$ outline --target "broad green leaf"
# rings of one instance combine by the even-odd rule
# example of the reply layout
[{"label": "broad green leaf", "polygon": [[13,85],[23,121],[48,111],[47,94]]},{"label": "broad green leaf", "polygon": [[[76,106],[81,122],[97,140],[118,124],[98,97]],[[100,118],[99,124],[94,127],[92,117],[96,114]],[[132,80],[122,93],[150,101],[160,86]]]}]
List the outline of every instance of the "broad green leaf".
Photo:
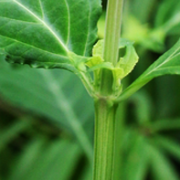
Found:
[{"label": "broad green leaf", "polygon": [[117,101],[123,100],[129,97],[130,96],[146,84],[154,78],[160,76],[168,74],[174,74],[179,75],[180,73],[180,39],[170,50],[165,53],[154,63],[138,78],[126,89],[124,91],[120,96]]},{"label": "broad green leaf", "polygon": [[11,104],[19,107],[46,118],[52,123],[53,123],[76,138],[81,145],[89,159],[92,159],[92,146],[90,140],[92,136],[93,120],[93,102],[87,94],[82,85],[77,77],[72,74],[68,72],[63,71],[55,70],[33,69],[26,66],[14,65],[16,66],[11,66],[2,59],[0,61],[0,92],[4,99],[10,102]]},{"label": "broad green leaf", "polygon": [[71,71],[75,71],[73,63],[68,54],[72,52],[82,56],[89,56],[93,45],[96,39],[96,25],[101,9],[100,0],[64,0],[60,1],[38,0],[0,0],[0,48],[3,49],[6,54],[6,58],[8,61],[13,63],[28,64],[33,67],[54,68],[64,68]]},{"label": "broad green leaf", "polygon": [[150,145],[148,148],[150,154],[151,166],[152,167],[154,180],[168,179],[171,180],[177,180],[179,179],[177,174],[173,168],[170,161],[169,161],[163,153],[163,152],[159,150],[159,149]]}]

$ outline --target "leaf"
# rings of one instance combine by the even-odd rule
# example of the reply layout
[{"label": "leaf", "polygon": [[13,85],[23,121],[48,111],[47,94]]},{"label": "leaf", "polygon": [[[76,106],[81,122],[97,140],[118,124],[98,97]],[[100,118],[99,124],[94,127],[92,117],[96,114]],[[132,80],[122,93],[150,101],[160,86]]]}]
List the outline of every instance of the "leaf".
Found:
[{"label": "leaf", "polygon": [[138,61],[139,58],[136,52],[132,42],[127,40],[123,40],[122,43],[122,47],[126,47],[126,52],[124,56],[120,58],[120,60],[118,64],[119,68],[123,70],[123,74],[120,77],[120,79],[122,79],[126,76],[133,70],[135,66]]},{"label": "leaf", "polygon": [[[170,1],[166,0],[162,2],[161,2],[157,12],[156,15],[155,22],[155,26],[158,27],[166,25],[164,26],[169,29],[171,29],[173,24],[176,25],[174,24],[178,25],[178,23],[170,23],[173,19],[175,20],[176,18],[176,22],[179,22],[179,17],[178,19],[179,14],[180,2],[178,2],[175,0]],[[171,26],[168,28],[167,25]]]},{"label": "leaf", "polygon": [[153,106],[150,98],[147,92],[143,91],[141,91],[133,95],[130,99],[130,100],[135,106],[134,105],[135,109],[135,114],[137,118],[137,122],[139,125],[143,125],[148,123],[150,121],[152,112],[153,112],[153,108],[152,108]]},{"label": "leaf", "polygon": [[134,140],[134,141],[132,145],[129,153],[126,160],[125,159],[124,172],[124,178],[122,179],[129,180],[144,180],[145,176],[146,175],[149,163],[149,155],[147,147],[146,139],[142,136],[137,135]]},{"label": "leaf", "polygon": [[4,99],[9,102],[13,105],[24,109],[32,114],[37,114],[48,119],[52,123],[53,123],[66,132],[70,133],[81,145],[90,161],[92,163],[92,145],[90,141],[90,137],[92,137],[92,133],[93,123],[92,119],[93,117],[93,102],[84,90],[84,88],[77,77],[70,73],[56,69],[52,70],[36,69],[32,69],[26,66],[17,65],[11,66],[0,58],[0,92]]},{"label": "leaf", "polygon": [[[137,18],[141,20],[141,21],[146,23],[149,19],[150,13],[151,15],[152,10],[154,10],[154,5],[156,2],[156,0],[150,0],[152,1],[146,0],[144,0],[142,5],[142,1],[140,0],[135,0],[137,1],[133,1],[132,3],[129,3],[130,8],[129,6],[129,8],[130,12],[134,14]],[[139,8],[140,6],[142,9],[141,11]]]},{"label": "leaf", "polygon": [[164,179],[177,180],[179,179],[177,174],[173,168],[171,164],[163,153],[163,152],[156,148],[152,146],[149,146],[148,149],[151,156],[150,159],[154,177],[153,179],[158,180]]},{"label": "leaf", "polygon": [[180,119],[178,118],[176,119],[167,119],[157,120],[152,123],[151,122],[150,128],[153,132],[164,131],[168,130],[167,131],[173,130],[171,131],[178,130],[180,129]]},{"label": "leaf", "polygon": [[28,64],[33,67],[54,68],[64,68],[71,71],[75,71],[73,63],[68,54],[72,52],[82,56],[89,56],[93,45],[96,39],[96,24],[101,11],[100,0],[64,0],[60,1],[38,0],[0,0],[0,47],[7,53],[6,60],[13,63]]},{"label": "leaf", "polygon": [[138,78],[126,89],[124,91],[117,100],[118,101],[124,100],[130,96],[146,84],[154,78],[160,76],[168,74],[174,74],[179,75],[180,73],[180,39],[170,50],[165,53],[154,63]]},{"label": "leaf", "polygon": [[90,166],[86,164],[84,168],[83,172],[80,178],[78,179],[83,180],[92,180],[92,177],[93,173],[92,175],[93,170],[92,169],[92,165],[90,168]]},{"label": "leaf", "polygon": [[4,130],[0,132],[0,150],[1,152],[3,148],[17,135],[26,129],[30,126],[30,124],[27,120],[21,119],[19,119],[18,122],[16,122],[6,129],[2,129]]},{"label": "leaf", "polygon": [[35,137],[37,138],[32,141],[30,141],[24,149],[24,150],[14,163],[16,166],[13,165],[13,167],[11,173],[9,175],[8,179],[12,180],[21,179],[28,171],[31,167],[32,164],[41,153],[41,151],[44,145],[46,140],[45,137],[39,138],[40,137]]},{"label": "leaf", "polygon": [[160,136],[156,136],[155,138],[155,142],[157,142],[157,145],[161,148],[169,153],[176,158],[180,160],[180,147],[179,143],[178,143],[171,139],[166,137]]},{"label": "leaf", "polygon": [[16,160],[14,164],[14,167],[8,179],[13,180],[23,179],[32,180],[36,180],[40,179],[49,180],[49,179],[54,180],[58,179],[67,180],[69,179],[77,164],[81,154],[81,150],[79,149],[78,145],[71,142],[67,140],[61,140],[59,139],[51,141],[45,142],[45,138],[43,137],[38,137],[37,139],[32,142],[31,142],[26,146],[24,150]]},{"label": "leaf", "polygon": [[93,71],[102,68],[113,70],[115,70],[114,74],[116,75],[114,76],[118,76],[118,78],[122,79],[133,70],[134,67],[138,61],[138,57],[136,52],[133,46],[133,42],[130,41],[123,38],[121,38],[119,42],[119,49],[126,48],[126,51],[124,56],[120,58],[119,62],[118,62],[116,67],[114,67],[112,63],[108,62],[104,62],[103,55],[104,40],[100,40],[94,45],[93,50],[93,57],[91,58],[89,58],[89,60],[86,64],[90,67],[89,71]]}]

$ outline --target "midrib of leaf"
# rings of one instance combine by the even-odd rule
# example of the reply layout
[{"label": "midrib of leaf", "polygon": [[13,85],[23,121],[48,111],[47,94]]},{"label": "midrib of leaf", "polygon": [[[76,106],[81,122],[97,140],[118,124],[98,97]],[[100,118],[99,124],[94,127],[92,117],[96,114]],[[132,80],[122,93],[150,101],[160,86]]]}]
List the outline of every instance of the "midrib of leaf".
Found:
[{"label": "midrib of leaf", "polygon": [[45,80],[47,84],[47,86],[52,93],[54,97],[54,99],[58,107],[66,114],[67,120],[69,123],[76,136],[76,137],[84,150],[88,158],[90,163],[92,163],[92,147],[90,142],[88,138],[87,139],[87,135],[81,125],[71,106],[65,97],[65,95],[61,89],[59,88],[57,80],[55,79],[50,71],[46,71],[46,72],[42,70],[41,73]]},{"label": "midrib of leaf", "polygon": [[[171,58],[178,56],[180,53],[176,54],[176,52],[178,52],[180,50],[180,47],[174,51],[174,53],[173,53],[163,62],[159,65],[147,73],[145,76],[147,76],[158,69],[162,66],[171,60]],[[174,54],[176,54],[174,57]]]},{"label": "midrib of leaf", "polygon": [[34,13],[25,6],[16,0],[13,0],[13,2],[14,2],[29,13],[30,14],[41,23],[41,24],[45,26],[55,38],[64,49],[66,52],[69,52],[69,50],[65,45],[60,38],[52,29],[47,23],[40,18]]}]

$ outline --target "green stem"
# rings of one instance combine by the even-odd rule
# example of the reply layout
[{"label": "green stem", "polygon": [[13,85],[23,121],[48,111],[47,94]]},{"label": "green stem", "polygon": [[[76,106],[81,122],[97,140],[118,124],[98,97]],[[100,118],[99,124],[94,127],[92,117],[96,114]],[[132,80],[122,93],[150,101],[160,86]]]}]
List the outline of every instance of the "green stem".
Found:
[{"label": "green stem", "polygon": [[104,99],[99,99],[95,104],[95,138],[94,165],[94,172],[93,179],[96,180],[112,180],[113,176],[114,153],[115,127],[115,123],[116,105],[111,105]]},{"label": "green stem", "polygon": [[[114,102],[108,101],[113,94],[113,78],[112,71],[103,69],[101,72],[101,85],[99,91],[98,99],[95,103],[95,135],[94,150],[95,148],[94,155],[94,171],[93,180],[113,180],[113,176],[115,149],[115,118],[117,106]],[[121,25],[121,16],[122,12],[123,0],[108,0],[108,6],[106,20],[105,40],[104,45],[103,57],[106,62],[111,62],[115,66],[118,61],[119,53],[119,44]]]},{"label": "green stem", "polygon": [[[111,62],[115,67],[117,63],[119,56],[119,44],[121,28],[122,11],[123,7],[123,0],[109,0],[108,2],[106,19],[105,36],[104,42],[103,57],[106,62]],[[101,86],[101,90],[102,94],[107,95],[112,94],[113,76],[111,71],[107,70],[102,70],[101,76],[102,78]]]},{"label": "green stem", "polygon": [[106,20],[105,40],[104,45],[104,50],[103,54],[105,61],[110,62],[112,62],[115,66],[118,60],[119,50],[119,44],[121,28],[122,10],[123,4],[123,0],[109,0],[108,3],[107,13]]}]

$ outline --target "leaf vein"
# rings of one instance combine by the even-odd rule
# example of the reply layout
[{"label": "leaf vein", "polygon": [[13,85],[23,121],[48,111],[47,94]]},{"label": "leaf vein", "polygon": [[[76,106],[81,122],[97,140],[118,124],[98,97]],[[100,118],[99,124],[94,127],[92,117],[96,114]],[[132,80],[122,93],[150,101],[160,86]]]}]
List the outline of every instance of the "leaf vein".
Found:
[{"label": "leaf vein", "polygon": [[41,24],[36,22],[25,21],[18,19],[12,19],[14,18],[0,16],[1,19],[5,19],[9,20],[16,21],[24,23],[35,24]]},{"label": "leaf vein", "polygon": [[66,52],[69,52],[69,50],[65,45],[61,39],[56,33],[57,32],[54,32],[52,28],[44,21],[33,12],[30,10],[25,6],[18,1],[17,0],[13,0],[15,3],[25,10],[30,14],[36,19],[44,26],[46,27],[46,30],[47,28],[50,32],[55,38],[63,48]]},{"label": "leaf vein", "polygon": [[35,46],[28,44],[25,43],[16,39],[11,38],[11,37],[0,35],[0,37],[4,37],[9,39],[18,43],[25,44],[27,46],[40,50],[53,55],[56,55],[63,58],[68,59],[68,58],[69,57],[65,56],[59,54],[53,53],[48,51]]},{"label": "leaf vein", "polygon": [[[174,51],[175,52],[171,54],[165,61],[160,64],[155,68],[148,72],[145,76],[149,75],[150,74],[154,71],[155,71],[163,65],[171,60],[171,59],[176,53],[176,52],[180,50],[180,47],[178,48]],[[179,54],[179,53],[178,52],[178,54]]]}]

